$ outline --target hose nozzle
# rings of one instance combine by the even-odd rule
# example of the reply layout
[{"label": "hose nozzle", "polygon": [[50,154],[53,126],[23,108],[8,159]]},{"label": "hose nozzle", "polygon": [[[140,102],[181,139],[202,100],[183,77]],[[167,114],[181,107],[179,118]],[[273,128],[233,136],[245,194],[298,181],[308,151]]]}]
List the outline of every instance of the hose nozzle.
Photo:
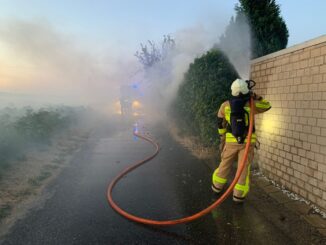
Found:
[{"label": "hose nozzle", "polygon": [[248,89],[251,90],[252,90],[252,88],[256,86],[256,82],[253,80],[246,80],[246,82],[248,85]]}]

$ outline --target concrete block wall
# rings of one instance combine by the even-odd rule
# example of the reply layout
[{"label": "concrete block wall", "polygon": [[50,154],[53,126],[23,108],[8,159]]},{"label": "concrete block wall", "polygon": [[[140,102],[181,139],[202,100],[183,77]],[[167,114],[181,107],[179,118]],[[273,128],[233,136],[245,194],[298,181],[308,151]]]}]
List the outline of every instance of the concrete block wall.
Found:
[{"label": "concrete block wall", "polygon": [[318,206],[324,211],[326,210],[326,35],[309,41],[271,54],[251,61],[251,78],[257,82],[256,93],[261,95],[271,102],[273,108],[266,113],[256,116],[256,129],[261,145],[260,150],[256,152],[256,161],[260,169],[266,176],[296,193]]}]

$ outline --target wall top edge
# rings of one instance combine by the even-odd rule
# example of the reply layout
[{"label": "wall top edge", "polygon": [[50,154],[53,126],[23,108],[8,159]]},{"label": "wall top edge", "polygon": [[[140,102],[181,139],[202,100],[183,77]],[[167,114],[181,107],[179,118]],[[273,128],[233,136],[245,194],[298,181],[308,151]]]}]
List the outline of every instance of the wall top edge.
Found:
[{"label": "wall top edge", "polygon": [[326,35],[322,35],[322,36],[315,38],[299,44],[283,49],[278,51],[261,57],[251,60],[251,64],[259,63],[260,62],[283,55],[299,50],[316,45],[326,42]]}]

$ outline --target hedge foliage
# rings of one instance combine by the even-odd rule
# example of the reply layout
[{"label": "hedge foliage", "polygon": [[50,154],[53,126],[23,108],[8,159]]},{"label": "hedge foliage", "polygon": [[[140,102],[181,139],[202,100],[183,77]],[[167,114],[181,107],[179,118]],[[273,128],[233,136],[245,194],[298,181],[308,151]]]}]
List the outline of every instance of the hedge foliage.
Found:
[{"label": "hedge foliage", "polygon": [[230,97],[230,85],[238,76],[236,71],[227,58],[221,51],[215,49],[208,52],[202,56],[194,60],[184,77],[184,81],[179,88],[178,95],[172,107],[174,117],[178,124],[179,128],[183,129],[184,134],[196,136],[201,144],[205,146],[216,146],[219,142],[219,138],[217,124],[217,112],[221,103]]}]

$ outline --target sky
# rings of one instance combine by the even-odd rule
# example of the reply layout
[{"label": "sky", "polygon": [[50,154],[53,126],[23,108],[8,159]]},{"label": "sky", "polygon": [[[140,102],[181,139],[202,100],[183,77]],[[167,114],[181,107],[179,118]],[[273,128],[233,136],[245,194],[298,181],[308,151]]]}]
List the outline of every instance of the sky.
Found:
[{"label": "sky", "polygon": [[[203,52],[208,46],[217,41],[230,19],[235,14],[234,7],[237,0],[176,0],[139,0],[135,1],[127,0],[58,0],[54,1],[36,0],[0,0],[0,91],[10,91],[21,92],[31,90],[43,93],[51,91],[56,91],[55,95],[70,94],[74,91],[77,97],[80,92],[85,94],[92,90],[100,91],[106,88],[103,81],[94,85],[94,80],[125,80],[128,73],[135,72],[131,67],[135,59],[134,54],[139,48],[139,44],[151,40],[158,42],[162,39],[163,35],[169,34],[176,38],[180,38],[184,44],[196,42],[207,42],[200,47],[196,46],[197,52]],[[285,21],[289,30],[288,47],[326,34],[326,16],[324,12],[326,5],[326,0],[316,0],[312,1],[304,0],[278,0],[281,10],[281,14]],[[79,80],[78,85],[70,81],[74,80]],[[193,49],[193,45],[189,45],[188,50]]]},{"label": "sky", "polygon": [[[137,47],[138,43],[148,39],[159,39],[163,34],[172,33],[180,29],[199,24],[210,27],[215,24],[223,24],[227,23],[232,15],[234,15],[234,6],[239,1],[233,0],[206,0],[202,1],[194,0],[166,0],[162,1],[158,0],[140,0],[136,1],[124,0],[99,0],[95,1],[87,0],[58,0],[54,1],[34,0],[1,0],[0,18],[37,19],[43,19],[48,21],[52,24],[59,30],[84,39],[84,41],[92,43],[101,42],[100,47],[107,45],[127,45],[128,49]],[[324,34],[326,33],[326,26],[321,23],[326,23],[326,18],[324,11],[326,8],[326,1],[322,0],[314,0],[313,3],[308,0],[278,0],[277,2],[281,7],[281,13],[288,27],[290,33],[289,44],[290,46]]]}]

